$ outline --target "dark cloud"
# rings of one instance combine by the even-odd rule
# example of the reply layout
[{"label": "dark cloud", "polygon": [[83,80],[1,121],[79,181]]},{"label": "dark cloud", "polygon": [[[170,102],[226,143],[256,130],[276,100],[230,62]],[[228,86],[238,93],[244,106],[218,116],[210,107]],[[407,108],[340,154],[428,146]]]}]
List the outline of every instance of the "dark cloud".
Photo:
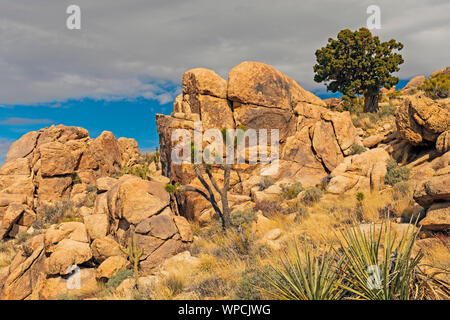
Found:
[{"label": "dark cloud", "polygon": [[[310,91],[324,86],[313,82],[314,51],[325,44],[328,37],[335,37],[338,31],[344,28],[355,29],[365,25],[367,17],[366,8],[372,4],[380,5],[382,29],[375,32],[384,40],[394,38],[406,44],[403,53],[406,61],[399,74],[403,79],[419,74],[427,74],[448,64],[450,22],[448,16],[450,5],[449,0],[373,1],[347,0],[340,1],[294,0],[277,1],[261,0],[235,0],[223,1],[201,0],[125,0],[109,1],[105,0],[37,1],[0,0],[0,104],[30,104],[85,97],[112,99],[142,97],[153,98],[165,103],[178,93],[182,73],[189,68],[204,67],[214,69],[225,78],[229,69],[244,60],[255,60],[271,64],[296,80]],[[82,10],[82,30],[72,31],[65,29],[66,7],[70,4],[78,4]]]}]

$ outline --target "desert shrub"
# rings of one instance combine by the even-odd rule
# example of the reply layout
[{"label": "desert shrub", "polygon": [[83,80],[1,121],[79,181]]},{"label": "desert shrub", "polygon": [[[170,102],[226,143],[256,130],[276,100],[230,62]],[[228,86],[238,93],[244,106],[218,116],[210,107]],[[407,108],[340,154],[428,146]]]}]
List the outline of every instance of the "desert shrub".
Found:
[{"label": "desert shrub", "polygon": [[106,283],[106,288],[113,292],[125,279],[130,278],[133,276],[133,271],[130,269],[121,269],[109,279]]},{"label": "desert shrub", "polygon": [[192,290],[199,294],[202,298],[209,297],[213,298],[220,297],[228,295],[228,288],[225,281],[219,276],[215,275],[207,278],[203,280],[194,286]]},{"label": "desert shrub", "polygon": [[124,176],[122,175],[128,174],[136,176],[141,178],[145,180],[151,180],[151,177],[152,173],[148,166],[146,165],[136,165],[131,167],[125,166],[123,166],[120,172],[119,176]]},{"label": "desert shrub", "polygon": [[288,184],[280,184],[280,185],[282,192],[284,198],[290,200],[290,199],[294,199],[300,192],[304,190],[301,183],[299,182],[294,182],[296,183]]},{"label": "desert shrub", "polygon": [[411,184],[405,181],[402,181],[397,183],[393,186],[394,194],[394,198],[396,199],[400,199],[408,196],[409,194],[410,196],[411,188]]},{"label": "desert shrub", "polygon": [[263,297],[262,291],[270,289],[266,280],[264,274],[270,274],[272,278],[276,276],[268,265],[259,268],[253,267],[248,268],[241,274],[239,279],[233,291],[233,298],[244,300],[261,300]]},{"label": "desert shrub", "polygon": [[360,98],[356,96],[351,96],[343,95],[342,97],[343,105],[343,109],[344,111],[348,111],[352,114],[361,113],[363,109],[363,99]]},{"label": "desert shrub", "polygon": [[0,239],[0,268],[5,267],[11,264],[12,261],[16,254],[16,251],[14,246],[13,241],[1,241]]},{"label": "desert shrub", "polygon": [[353,144],[351,147],[351,151],[350,155],[354,155],[363,153],[363,152],[367,151],[367,147],[366,149],[364,146],[357,144]]},{"label": "desert shrub", "polygon": [[257,212],[261,210],[263,215],[266,217],[272,217],[277,214],[281,213],[283,210],[279,202],[273,201],[264,200],[256,203],[254,209]]},{"label": "desert shrub", "polygon": [[175,273],[171,273],[166,277],[164,282],[166,287],[170,290],[172,296],[175,296],[183,292],[184,286],[184,280],[181,275]]},{"label": "desert shrub", "polygon": [[295,212],[295,216],[294,221],[298,223],[300,223],[302,219],[306,216],[308,212],[307,208],[300,204],[298,204],[297,207],[297,211]]},{"label": "desert shrub", "polygon": [[326,177],[322,178],[320,182],[317,187],[323,191],[326,191],[327,188],[329,183],[330,182],[332,177],[330,176],[332,175],[327,175]]},{"label": "desert shrub", "polygon": [[62,200],[53,205],[49,205],[45,204],[38,208],[37,213],[37,220],[31,225],[36,229],[41,229],[46,227],[46,226],[58,223],[66,217],[76,217],[76,209],[72,202],[68,200]]},{"label": "desert shrub", "polygon": [[323,194],[323,191],[320,189],[316,187],[312,187],[312,188],[306,190],[303,195],[302,200],[306,205],[311,205],[318,202],[321,198]]},{"label": "desert shrub", "polygon": [[242,227],[240,226],[246,227],[250,226],[256,219],[256,214],[254,211],[248,210],[241,210],[234,212],[231,216],[231,221],[233,226],[238,227]]},{"label": "desert shrub", "polygon": [[406,167],[400,167],[394,159],[390,159],[388,162],[386,167],[387,171],[385,178],[385,184],[391,185],[392,186],[399,182],[406,181],[409,179],[410,169]]},{"label": "desert shrub", "polygon": [[437,75],[425,80],[425,82],[418,89],[424,90],[427,96],[433,99],[445,98],[449,97],[450,87],[450,75],[443,73]]},{"label": "desert shrub", "polygon": [[356,198],[358,202],[362,202],[363,201],[365,196],[363,192],[357,192],[356,197]]},{"label": "desert shrub", "polygon": [[21,244],[25,242],[30,239],[36,235],[37,235],[37,232],[30,233],[26,232],[21,232],[15,237],[16,243],[17,244]]},{"label": "desert shrub", "polygon": [[270,177],[264,176],[261,180],[257,185],[259,186],[261,191],[262,191],[266,189],[272,185],[273,185],[273,181]]},{"label": "desert shrub", "polygon": [[95,185],[89,185],[87,186],[86,187],[86,192],[91,193],[97,192],[97,186]]}]

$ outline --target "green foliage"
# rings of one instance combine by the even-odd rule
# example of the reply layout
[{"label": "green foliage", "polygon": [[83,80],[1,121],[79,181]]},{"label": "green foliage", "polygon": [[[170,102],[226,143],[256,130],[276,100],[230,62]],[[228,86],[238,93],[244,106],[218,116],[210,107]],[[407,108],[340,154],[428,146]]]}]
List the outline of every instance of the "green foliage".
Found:
[{"label": "green foliage", "polygon": [[232,225],[236,227],[240,227],[241,226],[245,228],[250,226],[256,219],[256,214],[254,211],[248,210],[240,210],[235,212],[231,215],[231,219]]},{"label": "green foliage", "polygon": [[407,181],[409,178],[410,173],[410,169],[406,167],[400,167],[394,159],[390,159],[387,164],[386,169],[387,167],[387,172],[385,178],[385,184],[391,185],[392,186],[402,181]]},{"label": "green foliage", "polygon": [[300,192],[304,190],[304,189],[301,183],[299,182],[294,182],[296,183],[288,184],[280,184],[280,185],[283,195],[284,198],[290,200],[290,199],[294,199]]},{"label": "green foliage", "polygon": [[270,177],[264,176],[261,180],[257,185],[259,186],[261,191],[265,190],[266,189],[272,185],[273,185],[273,181]]},{"label": "green foliage", "polygon": [[97,191],[97,186],[95,185],[88,185],[86,188],[86,192],[91,193],[96,193]]},{"label": "green foliage", "polygon": [[445,98],[449,97],[450,87],[450,74],[441,73],[429,78],[425,80],[425,82],[418,88],[425,91],[426,95],[433,99]]},{"label": "green foliage", "polygon": [[320,189],[316,187],[312,187],[312,188],[306,190],[304,194],[303,193],[302,201],[307,205],[311,205],[318,202],[321,198],[323,194],[323,191]]},{"label": "green foliage", "polygon": [[317,256],[311,254],[309,245],[304,241],[301,254],[296,241],[284,253],[283,257],[280,262],[271,266],[273,274],[264,274],[270,287],[267,291],[273,297],[284,300],[328,300],[339,299],[343,297],[344,291],[340,286],[342,275],[339,271],[342,259],[335,259],[331,248],[326,250],[321,254]]},{"label": "green foliage", "polygon": [[314,79],[317,82],[325,82],[329,91],[335,92],[339,91],[346,95],[351,96],[368,92],[378,93],[381,87],[385,87],[389,89],[398,83],[399,79],[390,74],[399,71],[399,65],[404,62],[402,56],[398,53],[392,51],[402,49],[404,45],[392,39],[387,42],[381,42],[377,36],[372,36],[371,32],[366,28],[362,28],[353,32],[347,29],[340,31],[336,40],[330,38],[326,46],[316,51],[316,55],[317,63],[314,67],[315,76]]},{"label": "green foliage", "polygon": [[122,175],[128,174],[136,176],[141,178],[145,180],[151,180],[151,177],[152,173],[148,166],[146,165],[136,165],[131,167],[125,166],[122,167],[119,176],[124,176]]},{"label": "green foliage", "polygon": [[176,193],[179,190],[180,184],[181,183],[177,182],[174,184],[166,183],[164,186],[165,191],[172,194]]},{"label": "green foliage", "polygon": [[270,267],[266,265],[260,268],[252,267],[246,269],[240,276],[239,280],[236,285],[233,291],[233,295],[236,299],[247,300],[262,300],[262,290],[269,290],[270,288],[263,274],[270,274],[272,278],[276,276]]},{"label": "green foliage", "polygon": [[[352,227],[341,232],[340,251],[343,256],[343,264],[340,271],[345,275],[345,282],[341,282],[341,287],[349,291],[356,299],[375,300],[407,300],[411,298],[413,293],[411,289],[412,281],[416,267],[424,255],[420,252],[413,256],[413,246],[419,231],[410,225],[406,231],[398,239],[395,233],[391,231],[389,220],[377,230],[374,224],[369,231],[362,231],[360,227]],[[382,242],[382,232],[385,236]]]},{"label": "green foliage", "polygon": [[106,284],[106,288],[112,290],[110,291],[114,291],[125,279],[129,278],[133,275],[133,271],[129,269],[121,269],[108,280]]},{"label": "green foliage", "polygon": [[398,199],[406,197],[410,195],[411,193],[411,184],[405,181],[402,181],[397,183],[393,186],[394,194],[394,199]]},{"label": "green foliage", "polygon": [[37,220],[31,225],[36,229],[42,229],[50,225],[59,223],[63,221],[66,216],[68,221],[77,217],[76,209],[71,201],[67,200],[63,200],[55,203],[54,205],[49,205],[45,204],[38,208],[37,213]]},{"label": "green foliage", "polygon": [[351,153],[349,154],[353,155],[360,154],[366,151],[367,151],[367,147],[366,149],[364,146],[357,144],[353,144],[351,147]]},{"label": "green foliage", "polygon": [[364,200],[365,196],[363,192],[357,192],[356,197],[356,198],[358,202],[362,202]]}]

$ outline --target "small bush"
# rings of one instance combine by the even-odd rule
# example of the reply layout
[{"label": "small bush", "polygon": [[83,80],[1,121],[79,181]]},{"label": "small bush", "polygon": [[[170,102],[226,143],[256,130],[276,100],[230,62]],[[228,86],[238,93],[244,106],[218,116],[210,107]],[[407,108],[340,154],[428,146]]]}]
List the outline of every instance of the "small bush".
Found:
[{"label": "small bush", "polygon": [[314,188],[307,189],[303,195],[302,200],[306,205],[311,205],[318,202],[321,198],[323,194],[323,191],[320,189],[316,187],[312,187]]},{"label": "small bush", "polygon": [[261,191],[265,190],[266,189],[272,185],[273,185],[273,182],[271,178],[266,176],[265,177],[264,176],[259,184],[258,182],[258,186],[259,186]]},{"label": "small bush", "polygon": [[46,227],[46,226],[59,223],[65,216],[72,217],[76,216],[76,210],[72,202],[68,200],[63,200],[58,202],[54,205],[49,205],[45,204],[38,208],[36,221],[31,225],[36,229],[41,229]]},{"label": "small bush", "polygon": [[261,210],[263,215],[268,218],[272,217],[277,214],[281,213],[283,210],[279,202],[274,201],[262,200],[264,201],[257,202],[255,205],[254,209],[257,213],[260,209]]},{"label": "small bush", "polygon": [[353,144],[351,147],[351,153],[349,154],[353,155],[360,154],[366,151],[368,151],[366,150],[368,149],[363,146],[357,144]]},{"label": "small bush", "polygon": [[411,189],[411,187],[409,183],[405,181],[402,181],[397,183],[393,186],[394,194],[394,198],[398,199],[403,198],[409,195],[410,195]]},{"label": "small bush", "polygon": [[263,274],[274,274],[269,266],[264,266],[259,269],[254,267],[248,268],[242,273],[240,278],[233,292],[233,296],[237,299],[246,300],[260,300],[263,298],[261,289],[269,290],[269,287],[265,278]]},{"label": "small bush", "polygon": [[241,210],[234,212],[231,216],[231,221],[234,227],[240,227],[242,226],[245,227],[249,227],[256,219],[256,214],[254,211],[248,210]]},{"label": "small bush", "polygon": [[300,192],[304,190],[304,189],[301,183],[299,182],[294,182],[296,183],[288,184],[281,184],[280,186],[282,190],[283,196],[286,199],[290,200],[295,198]]},{"label": "small bush", "polygon": [[120,172],[119,176],[122,176],[126,174],[137,176],[145,180],[151,180],[151,177],[152,173],[148,166],[146,165],[136,165],[131,167],[125,166],[123,166]]},{"label": "small bush", "polygon": [[184,287],[184,282],[183,278],[179,275],[177,274],[171,273],[166,277],[165,282],[166,287],[167,287],[170,291],[173,297],[179,294],[183,291]]},{"label": "small bush", "polygon": [[356,194],[356,198],[358,202],[362,202],[363,201],[365,196],[363,192],[359,192]]},{"label": "small bush", "polygon": [[91,193],[97,192],[97,186],[93,185],[88,185],[86,188],[86,192]]},{"label": "small bush", "polygon": [[442,73],[426,79],[422,86],[419,87],[419,89],[424,90],[427,96],[433,99],[445,98],[449,97],[450,87],[450,75]]},{"label": "small bush", "polygon": [[133,276],[133,271],[130,269],[121,269],[108,280],[106,284],[106,288],[112,290],[110,291],[114,291],[124,280]]},{"label": "small bush", "polygon": [[228,295],[228,289],[224,280],[219,276],[214,276],[207,278],[202,281],[192,288],[192,290],[198,293],[202,298],[206,297],[211,298],[222,297]]},{"label": "small bush", "polygon": [[391,159],[390,159],[387,164],[387,172],[385,178],[385,184],[391,185],[392,186],[399,182],[406,181],[409,179],[410,169],[406,167],[400,167],[395,160]]},{"label": "small bush", "polygon": [[307,215],[308,211],[304,206],[300,205],[298,205],[297,208],[297,210],[295,214],[295,218],[294,221],[298,223],[300,223],[303,218]]}]

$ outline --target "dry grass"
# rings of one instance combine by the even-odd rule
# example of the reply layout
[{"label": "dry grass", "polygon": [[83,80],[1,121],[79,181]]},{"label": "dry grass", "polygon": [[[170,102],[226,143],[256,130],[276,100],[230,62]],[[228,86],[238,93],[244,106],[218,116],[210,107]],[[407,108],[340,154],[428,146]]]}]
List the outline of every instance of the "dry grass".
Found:
[{"label": "dry grass", "polygon": [[9,266],[14,258],[17,252],[14,246],[14,242],[15,241],[12,240],[8,241],[0,241],[0,268]]}]

